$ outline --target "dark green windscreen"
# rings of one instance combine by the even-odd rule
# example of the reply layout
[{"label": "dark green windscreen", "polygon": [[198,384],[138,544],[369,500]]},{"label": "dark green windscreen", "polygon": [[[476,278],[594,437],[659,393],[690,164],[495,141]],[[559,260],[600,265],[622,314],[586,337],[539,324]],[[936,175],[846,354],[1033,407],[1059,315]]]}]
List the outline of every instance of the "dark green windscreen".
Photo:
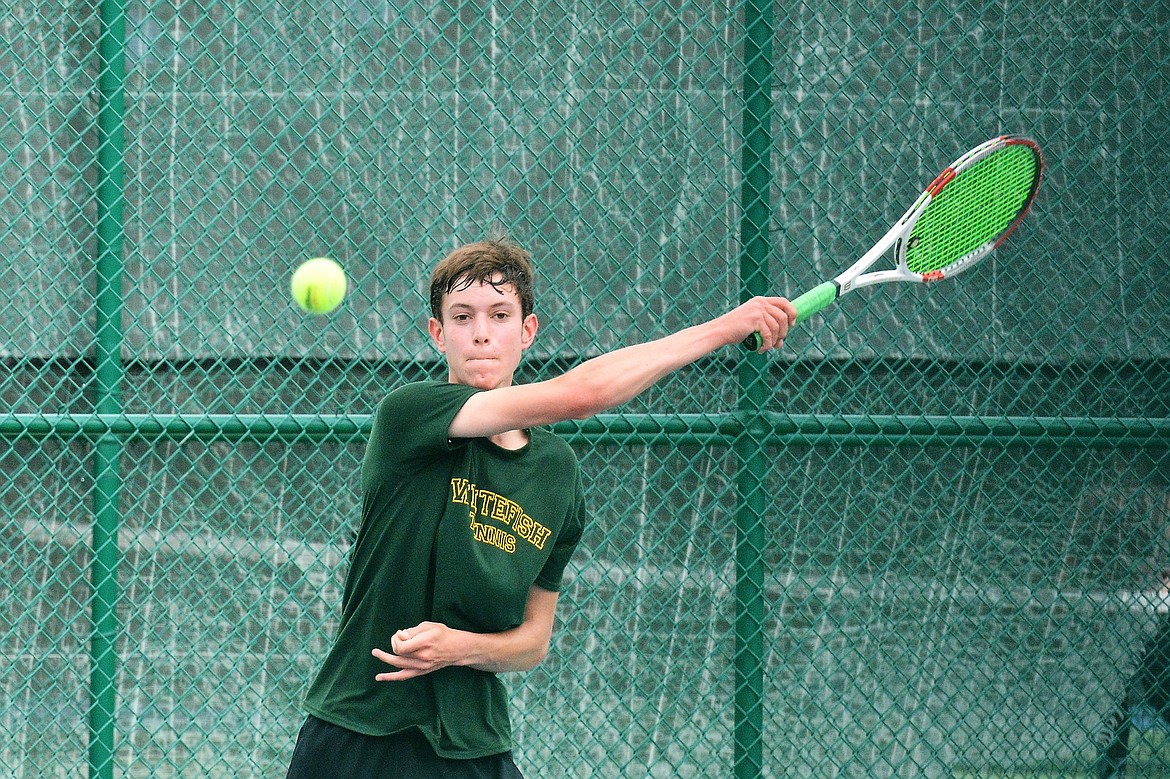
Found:
[{"label": "dark green windscreen", "polygon": [[[1004,133],[1032,137],[1045,152],[1044,180],[1026,220],[985,262],[954,284],[890,284],[854,293],[789,331],[783,349],[759,357],[727,347],[582,431],[563,425],[581,460],[590,522],[564,583],[550,656],[531,673],[509,674],[518,767],[528,778],[1001,779],[1094,777],[1100,739],[1168,611],[1158,574],[1170,564],[1170,439],[1114,438],[1117,429],[1170,430],[1170,4],[1163,0],[969,0],[775,3],[698,0],[96,0],[7,2],[0,31],[0,471],[0,777],[283,777],[304,713],[300,702],[334,636],[361,502],[359,469],[372,413],[389,388],[447,373],[427,334],[429,266],[453,247],[501,226],[534,253],[539,331],[521,380],[550,379],[584,358],[702,321],[761,291],[794,297],[847,268],[957,153]],[[351,283],[345,301],[327,316],[305,315],[289,294],[289,274],[316,255],[337,259]],[[1127,779],[1170,777],[1170,731],[1135,732]],[[94,607],[114,614],[112,691],[94,672]],[[99,78],[111,58],[97,9],[125,23],[122,90]],[[122,274],[97,274],[98,228],[122,226]],[[744,24],[766,8],[772,11],[770,61],[752,64]],[[770,74],[772,111],[747,106],[745,68]],[[767,204],[750,200],[747,142],[766,163]],[[762,511],[763,539],[736,532],[745,502]],[[738,735],[737,706],[762,715],[762,736]],[[747,248],[741,232],[747,207],[769,219]],[[94,564],[98,518],[118,565]],[[743,685],[735,654],[762,666],[762,685]],[[764,751],[757,770],[733,769],[743,744]],[[95,370],[102,353],[121,358],[116,382]],[[744,386],[763,391],[766,414],[745,408]],[[763,581],[739,575],[736,561],[763,561]],[[119,586],[95,598],[98,575]],[[746,114],[772,130],[745,133]]]}]

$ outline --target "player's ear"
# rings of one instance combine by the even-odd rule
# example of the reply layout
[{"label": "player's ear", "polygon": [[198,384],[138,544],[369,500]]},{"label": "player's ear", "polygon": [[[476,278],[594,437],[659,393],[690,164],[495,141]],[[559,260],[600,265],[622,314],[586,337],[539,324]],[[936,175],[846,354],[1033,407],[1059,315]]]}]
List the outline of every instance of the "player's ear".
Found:
[{"label": "player's ear", "polygon": [[523,350],[528,349],[533,343],[539,327],[538,319],[534,313],[530,313],[524,319],[522,326],[522,339],[521,346]]},{"label": "player's ear", "polygon": [[442,323],[439,319],[432,317],[428,319],[428,331],[432,341],[440,353],[445,353],[445,342]]}]

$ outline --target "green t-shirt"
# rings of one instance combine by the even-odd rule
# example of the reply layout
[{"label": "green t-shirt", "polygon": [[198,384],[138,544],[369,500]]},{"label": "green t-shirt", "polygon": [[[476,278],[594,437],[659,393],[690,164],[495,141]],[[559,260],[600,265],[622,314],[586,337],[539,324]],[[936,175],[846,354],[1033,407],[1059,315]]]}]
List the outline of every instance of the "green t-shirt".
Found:
[{"label": "green t-shirt", "polygon": [[449,440],[447,434],[451,421],[476,389],[457,384],[422,382],[398,387],[379,404],[362,466],[362,519],[350,559],[337,638],[306,698],[306,710],[322,719],[367,735],[387,735],[412,727],[419,727],[442,757],[471,759],[512,749],[506,690],[495,674],[464,667],[450,667],[402,682],[375,682],[375,674],[393,669],[370,655],[375,646],[389,651],[392,633],[428,620],[479,633],[501,632],[523,623],[529,588],[533,585],[559,592],[564,570],[580,538],[585,518],[580,466],[570,446],[547,430],[532,428],[528,445],[517,451],[504,450],[485,439]]}]

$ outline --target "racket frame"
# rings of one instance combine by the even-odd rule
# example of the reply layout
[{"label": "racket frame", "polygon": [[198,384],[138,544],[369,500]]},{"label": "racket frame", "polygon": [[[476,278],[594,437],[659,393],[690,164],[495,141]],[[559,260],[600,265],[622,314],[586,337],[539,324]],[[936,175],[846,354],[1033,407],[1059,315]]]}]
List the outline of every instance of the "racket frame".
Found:
[{"label": "racket frame", "polygon": [[[1026,214],[1034,197],[1035,185],[1025,204],[1008,229],[941,269],[925,273],[919,273],[909,270],[906,257],[907,243],[903,238],[911,234],[918,221],[936,197],[960,174],[995,152],[1012,145],[1030,145],[1040,156],[1037,145],[1028,139],[1005,135],[990,140],[972,149],[942,171],[877,244],[850,267],[834,278],[840,289],[840,294],[871,285],[895,281],[930,283],[954,276],[970,267],[988,255],[1012,233]],[[863,273],[889,250],[891,246],[895,247],[896,265],[894,269]]]},{"label": "racket frame", "polygon": [[[918,197],[914,203],[874,246],[853,264],[829,281],[823,282],[791,301],[797,310],[797,322],[803,321],[831,304],[841,296],[856,289],[888,282],[932,283],[955,275],[967,269],[988,255],[1012,233],[1030,209],[1040,182],[1043,160],[1039,147],[1033,140],[1019,136],[1001,135],[974,147],[945,168]],[[1005,231],[941,269],[923,273],[910,270],[906,260],[907,240],[916,224],[935,198],[959,175],[993,153],[1011,145],[1026,145],[1032,148],[1037,158],[1038,168],[1032,190],[1019,213]],[[890,248],[895,248],[896,263],[894,268],[866,273]],[[744,341],[745,347],[759,349],[759,334],[754,334]]]}]

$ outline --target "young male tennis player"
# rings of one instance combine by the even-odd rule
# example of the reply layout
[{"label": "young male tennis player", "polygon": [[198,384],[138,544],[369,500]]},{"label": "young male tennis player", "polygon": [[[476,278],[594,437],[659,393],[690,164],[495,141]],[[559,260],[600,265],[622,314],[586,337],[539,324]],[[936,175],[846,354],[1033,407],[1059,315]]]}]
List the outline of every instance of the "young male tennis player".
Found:
[{"label": "young male tennis player", "polygon": [[496,673],[533,669],[549,650],[562,574],[580,538],[587,513],[579,463],[569,446],[541,426],[569,419],[583,419],[628,401],[670,372],[758,331],[765,350],[780,346],[797,313],[783,298],[756,298],[719,317],[652,342],[626,347],[589,360],[553,379],[529,384],[513,384],[514,371],[538,332],[530,254],[504,237],[459,247],[438,264],[431,277],[429,335],[448,363],[446,381],[407,384],[392,391],[379,405],[361,469],[362,515],[344,590],[338,636],[306,698],[307,720],[300,732],[287,776],[294,779],[384,777],[519,778],[514,762],[506,692]]}]

